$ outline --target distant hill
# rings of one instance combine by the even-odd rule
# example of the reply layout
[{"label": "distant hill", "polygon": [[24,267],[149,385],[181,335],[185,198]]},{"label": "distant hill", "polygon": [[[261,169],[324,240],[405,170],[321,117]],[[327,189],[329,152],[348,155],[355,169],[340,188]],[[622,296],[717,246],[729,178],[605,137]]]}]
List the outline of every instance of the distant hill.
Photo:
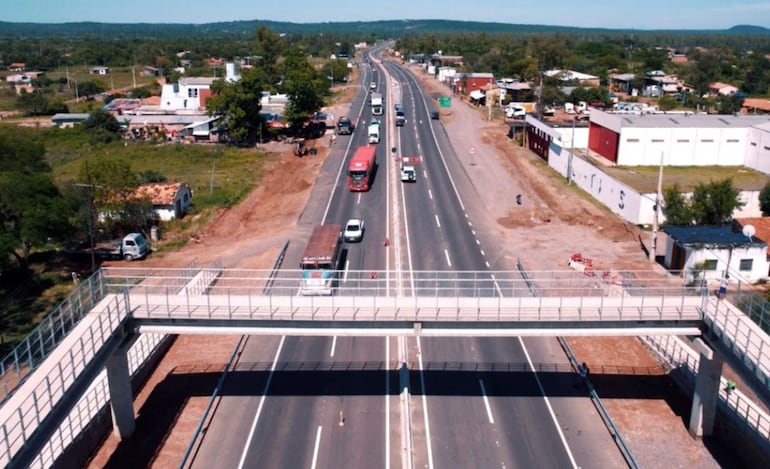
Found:
[{"label": "distant hill", "polygon": [[648,32],[652,33],[659,32],[694,34],[762,35],[770,34],[770,30],[762,26],[740,25],[724,30],[655,30],[592,28],[540,25],[523,25],[489,22],[479,22],[428,19],[424,20],[391,20],[360,22],[297,23],[260,20],[240,21],[199,24],[134,23],[130,24],[87,22],[48,24],[50,23],[22,23],[0,22],[0,37],[38,37],[101,36],[105,35],[116,36],[166,37],[185,35],[234,35],[251,34],[260,26],[265,26],[275,31],[291,34],[302,33],[313,34],[332,31],[344,34],[367,34],[379,37],[397,37],[412,33],[477,33],[484,32],[492,34],[511,33],[539,33],[560,32],[564,33],[631,32],[637,33]]},{"label": "distant hill", "polygon": [[747,25],[737,25],[728,29],[727,32],[738,35],[766,35],[770,33],[770,29],[763,27],[759,26]]}]

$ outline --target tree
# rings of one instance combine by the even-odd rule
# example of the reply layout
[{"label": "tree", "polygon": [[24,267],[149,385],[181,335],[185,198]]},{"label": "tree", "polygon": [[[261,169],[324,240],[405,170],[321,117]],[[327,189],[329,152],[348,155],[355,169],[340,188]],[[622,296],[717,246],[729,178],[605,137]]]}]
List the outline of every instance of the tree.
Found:
[{"label": "tree", "polygon": [[728,178],[721,181],[711,182],[707,184],[701,182],[695,187],[691,201],[691,207],[694,217],[700,225],[718,225],[727,223],[731,221],[734,210],[741,207],[745,204],[739,200],[740,192],[732,186],[732,179]]},{"label": "tree", "polygon": [[682,193],[678,185],[674,185],[663,190],[663,194],[664,204],[663,211],[667,225],[691,225],[694,219],[688,200]]},{"label": "tree", "polygon": [[221,116],[229,137],[236,145],[245,146],[253,144],[257,138],[264,125],[264,118],[260,115],[261,107],[260,99],[263,88],[260,72],[255,69],[243,70],[240,80],[231,84],[223,80],[217,80],[212,85],[213,95],[207,98],[206,105],[209,115],[216,115]]},{"label": "tree", "polygon": [[76,84],[77,92],[79,95],[84,97],[88,99],[97,94],[101,92],[105,91],[106,87],[100,82],[96,81],[84,81]]},{"label": "tree", "polygon": [[759,195],[760,210],[764,216],[770,216],[770,184],[768,182],[762,190]]},{"label": "tree", "polygon": [[322,93],[324,83],[314,69],[301,49],[292,49],[286,58],[286,70],[283,88],[289,99],[285,112],[289,125],[294,129],[301,129],[308,120],[311,114],[321,108],[323,104]]},{"label": "tree", "polygon": [[91,143],[106,143],[120,139],[121,127],[115,116],[110,113],[100,110],[96,110],[90,114],[88,119],[83,122],[84,127],[90,136]]},{"label": "tree", "polygon": [[[129,161],[125,158],[110,156],[102,156],[94,159],[87,159],[81,166],[77,180],[78,186],[83,187],[94,209],[94,213],[90,214],[86,213],[88,217],[98,218],[102,224],[100,228],[106,237],[113,237],[124,232],[134,231],[138,228],[147,228],[149,224],[148,210],[146,201],[138,200],[135,196],[140,180],[138,175],[133,172]],[[86,222],[90,224],[91,220],[87,218]]]},{"label": "tree", "polygon": [[26,115],[35,116],[43,114],[46,112],[48,105],[48,100],[41,91],[27,92],[23,90],[17,99],[16,106],[23,111]]},{"label": "tree", "polygon": [[26,266],[32,249],[48,242],[49,238],[62,240],[71,230],[68,221],[68,211],[65,207],[64,200],[54,182],[50,166],[45,160],[45,148],[41,145],[33,142],[23,134],[21,135],[15,130],[0,132],[0,255],[4,263],[14,259],[18,265]]}]

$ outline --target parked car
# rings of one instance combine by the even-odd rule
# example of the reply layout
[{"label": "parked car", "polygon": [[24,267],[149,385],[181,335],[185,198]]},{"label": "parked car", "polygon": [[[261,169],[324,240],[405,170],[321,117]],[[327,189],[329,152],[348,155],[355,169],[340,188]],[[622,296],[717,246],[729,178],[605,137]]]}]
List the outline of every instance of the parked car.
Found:
[{"label": "parked car", "polygon": [[346,242],[359,242],[362,240],[364,233],[364,220],[356,218],[352,218],[347,221],[343,234],[343,237]]},{"label": "parked car", "polygon": [[431,111],[430,115],[432,120],[438,120],[440,117],[439,112],[437,111]]}]

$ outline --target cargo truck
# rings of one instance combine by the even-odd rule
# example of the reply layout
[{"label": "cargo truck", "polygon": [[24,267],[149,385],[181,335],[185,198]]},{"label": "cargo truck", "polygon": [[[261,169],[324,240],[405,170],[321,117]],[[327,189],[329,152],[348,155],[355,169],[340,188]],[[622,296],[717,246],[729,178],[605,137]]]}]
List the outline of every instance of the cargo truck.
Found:
[{"label": "cargo truck", "polygon": [[342,244],[342,230],[339,224],[317,225],[313,230],[303,253],[300,263],[300,269],[302,269],[302,279],[300,289],[300,295],[332,295],[338,275],[338,266]]},{"label": "cargo truck", "polygon": [[383,99],[382,94],[374,91],[371,95],[371,107],[373,115],[378,116],[383,114]]},{"label": "cargo truck", "polygon": [[349,135],[353,133],[354,126],[351,120],[347,116],[343,116],[338,119],[337,125],[337,133],[340,135]]}]

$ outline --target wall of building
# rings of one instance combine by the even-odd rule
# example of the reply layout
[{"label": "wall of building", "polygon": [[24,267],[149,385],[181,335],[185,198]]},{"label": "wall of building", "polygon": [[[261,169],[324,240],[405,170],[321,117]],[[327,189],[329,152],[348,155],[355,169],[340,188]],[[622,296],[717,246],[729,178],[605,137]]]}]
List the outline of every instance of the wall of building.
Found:
[{"label": "wall of building", "polygon": [[[697,266],[708,260],[717,260],[716,269],[703,272],[700,278],[709,281],[720,281],[727,270],[732,282],[741,281],[751,283],[767,278],[769,265],[767,259],[767,248],[763,246],[747,246],[721,249],[713,248],[685,248],[686,258],[684,269],[686,278],[689,282],[695,279],[695,275],[698,271]],[[669,263],[672,256],[675,241],[669,237],[666,243],[666,266],[670,267]],[[752,269],[747,271],[740,271],[740,262],[745,259],[752,259]]]},{"label": "wall of building", "polygon": [[[595,165],[576,155],[570,156],[570,152],[554,141],[549,147],[548,163],[550,167],[566,178],[568,173],[567,168],[571,168],[571,181],[623,219],[635,225],[653,225],[655,214],[654,210],[656,193],[642,193],[611,176]],[[759,204],[759,191],[741,191],[738,198],[747,205],[733,212],[733,218],[756,217],[762,216]],[[659,224],[663,224],[665,220],[665,215],[659,214]],[[684,195],[689,196],[689,192]]]},{"label": "wall of building", "polygon": [[749,129],[748,136],[748,140],[745,152],[744,165],[766,174],[770,174],[770,125],[767,131],[763,125],[762,127],[753,127]]}]

